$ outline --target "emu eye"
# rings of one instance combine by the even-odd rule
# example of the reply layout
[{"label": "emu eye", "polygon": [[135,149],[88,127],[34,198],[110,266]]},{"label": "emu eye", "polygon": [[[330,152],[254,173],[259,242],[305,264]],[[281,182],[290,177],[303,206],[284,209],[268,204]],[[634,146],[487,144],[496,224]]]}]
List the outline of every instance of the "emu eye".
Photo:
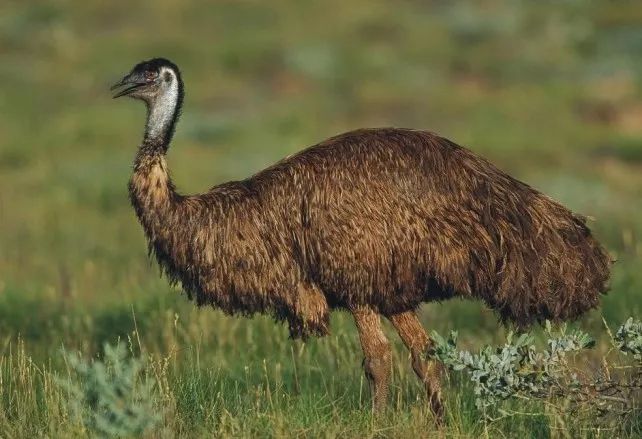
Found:
[{"label": "emu eye", "polygon": [[156,78],[157,74],[156,72],[152,71],[146,71],[145,74],[145,79],[149,81],[153,80]]}]

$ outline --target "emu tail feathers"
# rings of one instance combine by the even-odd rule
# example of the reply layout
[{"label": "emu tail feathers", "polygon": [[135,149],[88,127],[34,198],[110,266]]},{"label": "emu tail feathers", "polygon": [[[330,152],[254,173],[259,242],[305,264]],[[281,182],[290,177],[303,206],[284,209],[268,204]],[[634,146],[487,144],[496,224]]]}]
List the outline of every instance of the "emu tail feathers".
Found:
[{"label": "emu tail feathers", "polygon": [[504,321],[512,321],[520,327],[525,327],[536,321],[550,320],[559,321],[574,319],[599,305],[600,296],[608,290],[611,260],[608,254],[592,235],[582,218],[541,194],[537,194],[531,203],[522,207],[519,224],[513,221],[495,223],[495,233],[499,233],[502,238],[499,248],[503,250],[500,267],[496,274],[494,291],[484,291],[484,300],[493,308],[497,310]]},{"label": "emu tail feathers", "polygon": [[[543,194],[503,173],[486,161],[461,151],[467,174],[457,176],[463,186],[461,193],[475,195],[463,197],[442,208],[446,214],[440,215],[440,237],[433,239],[431,259],[435,279],[442,289],[454,291],[455,295],[480,298],[499,313],[503,321],[511,321],[521,327],[548,319],[555,321],[573,319],[598,306],[600,297],[608,288],[611,260],[608,254],[592,235],[583,218]],[[456,207],[466,204],[467,210]]]}]

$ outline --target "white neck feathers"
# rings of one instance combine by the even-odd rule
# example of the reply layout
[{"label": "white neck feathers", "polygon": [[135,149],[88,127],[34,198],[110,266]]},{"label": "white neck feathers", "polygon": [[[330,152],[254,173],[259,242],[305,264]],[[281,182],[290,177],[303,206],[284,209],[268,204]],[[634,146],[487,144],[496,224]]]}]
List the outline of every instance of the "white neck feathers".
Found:
[{"label": "white neck feathers", "polygon": [[147,117],[146,133],[147,137],[153,139],[161,138],[166,132],[170,128],[178,102],[179,92],[179,87],[178,80],[175,74],[171,69],[163,67],[160,72],[161,78],[170,78],[167,81],[163,80],[161,92],[155,100],[149,103],[148,118]]}]

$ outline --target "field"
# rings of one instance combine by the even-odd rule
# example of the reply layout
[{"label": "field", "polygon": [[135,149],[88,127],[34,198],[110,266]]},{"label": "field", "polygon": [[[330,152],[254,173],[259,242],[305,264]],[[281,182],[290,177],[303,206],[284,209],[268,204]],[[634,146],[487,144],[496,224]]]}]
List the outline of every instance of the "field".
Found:
[{"label": "field", "polygon": [[[591,228],[616,259],[611,289],[600,308],[574,324],[597,336],[599,343],[587,361],[608,349],[603,320],[613,327],[629,316],[642,318],[642,7],[637,1],[569,1],[397,2],[371,1],[285,2],[221,1],[205,4],[160,0],[135,3],[8,0],[0,4],[0,426],[0,437],[84,437],[89,434],[71,413],[57,377],[67,377],[70,369],[61,351],[80,351],[85,358],[100,356],[103,344],[122,340],[133,354],[146,360],[146,373],[156,379],[152,404],[162,419],[146,437],[420,437],[438,435],[457,437],[640,437],[642,420],[630,420],[606,431],[590,416],[552,416],[545,405],[507,401],[506,406],[523,413],[483,424],[466,378],[454,373],[446,385],[447,420],[440,432],[433,425],[404,347],[392,332],[394,370],[389,412],[379,417],[371,416],[368,389],[361,367],[362,355],[350,315],[334,314],[330,337],[302,342],[289,340],[286,328],[267,317],[232,318],[210,308],[197,309],[161,276],[147,256],[145,239],[128,200],[126,185],[143,127],[144,110],[139,103],[112,100],[108,88],[140,60],[163,55],[180,65],[187,88],[186,105],[168,160],[181,192],[199,192],[217,183],[244,178],[283,157],[340,132],[364,126],[401,126],[433,130],[487,157],[508,172],[591,218]],[[458,329],[462,345],[471,348],[503,341],[507,331],[482,304],[457,301],[423,306],[420,316],[426,327],[443,333]]]}]

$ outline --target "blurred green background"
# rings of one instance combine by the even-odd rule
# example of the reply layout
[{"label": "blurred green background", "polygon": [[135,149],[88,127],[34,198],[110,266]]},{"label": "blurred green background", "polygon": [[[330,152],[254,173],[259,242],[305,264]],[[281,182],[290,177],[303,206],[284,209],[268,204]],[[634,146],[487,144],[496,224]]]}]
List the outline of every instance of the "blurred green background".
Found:
[{"label": "blurred green background", "polygon": [[[611,290],[602,307],[579,323],[600,332],[602,315],[613,324],[642,310],[642,4],[638,1],[547,1],[487,0],[475,2],[421,1],[242,1],[186,2],[170,0],[135,2],[2,1],[0,8],[0,366],[11,359],[19,340],[33,364],[48,364],[52,373],[60,367],[60,346],[93,354],[105,342],[136,335],[144,352],[172,359],[174,389],[180,388],[185,367],[193,371],[220,371],[199,403],[194,393],[174,391],[174,419],[164,424],[174,432],[191,432],[205,428],[246,435],[250,430],[230,427],[254,397],[236,389],[237,403],[215,401],[215,392],[239,382],[263,383],[265,361],[279,363],[278,381],[266,386],[292,396],[291,379],[297,349],[300,373],[309,373],[300,398],[282,404],[293,425],[282,431],[274,406],[265,408],[266,423],[252,424],[257,431],[289,432],[310,431],[349,435],[353,415],[363,408],[360,355],[350,318],[335,316],[331,338],[292,345],[285,330],[267,318],[233,319],[209,309],[198,310],[158,275],[158,269],[147,259],[145,239],[128,201],[126,184],[144,123],[144,108],[138,103],[112,100],[107,87],[141,60],[163,55],[180,66],[187,89],[184,110],[168,160],[180,192],[197,192],[224,181],[244,178],[285,156],[341,132],[360,127],[395,126],[432,130],[485,156],[506,171],[595,220],[589,224],[616,259]],[[472,346],[503,336],[495,316],[478,304],[455,302],[423,306],[422,321],[440,331],[457,328]],[[0,415],[0,434],[56,432],[60,421],[37,399],[16,407],[0,375],[0,404],[8,415]],[[398,405],[404,414],[420,393],[396,337]],[[410,434],[414,417],[398,415],[390,424]],[[473,412],[470,423],[461,422],[459,434],[476,434]],[[320,391],[328,401],[340,401],[337,415],[333,404],[315,406]],[[371,435],[365,420],[354,430]],[[5,383],[16,379],[5,363]],[[221,413],[229,413],[232,424],[223,423]]]}]

